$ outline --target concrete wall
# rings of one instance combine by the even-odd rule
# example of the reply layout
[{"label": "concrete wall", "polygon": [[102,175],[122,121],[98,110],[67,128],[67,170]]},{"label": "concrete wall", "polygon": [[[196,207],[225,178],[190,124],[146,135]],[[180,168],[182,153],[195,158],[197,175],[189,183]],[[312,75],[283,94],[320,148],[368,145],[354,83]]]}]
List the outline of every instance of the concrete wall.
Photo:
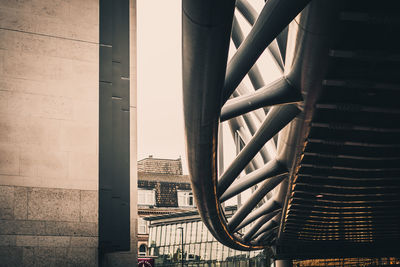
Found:
[{"label": "concrete wall", "polygon": [[95,266],[97,261],[97,238],[98,132],[98,0],[40,0],[10,1],[0,0],[0,247],[0,266]]},{"label": "concrete wall", "polygon": [[95,266],[97,258],[97,192],[92,190],[79,190],[9,186],[0,186],[0,266]]},{"label": "concrete wall", "polygon": [[[97,0],[0,0],[0,266],[97,266],[98,176],[98,72],[99,4]],[[133,184],[136,185],[136,98],[131,103],[133,144],[131,149]],[[136,235],[135,207],[132,212],[133,235]],[[133,98],[136,94],[136,74],[133,85],[131,94]],[[136,205],[136,193],[133,198]]]},{"label": "concrete wall", "polygon": [[10,1],[0,0],[0,180],[0,184],[23,186],[69,188],[97,190],[98,168],[97,161],[98,137],[98,0],[92,0],[53,0],[42,0]]}]

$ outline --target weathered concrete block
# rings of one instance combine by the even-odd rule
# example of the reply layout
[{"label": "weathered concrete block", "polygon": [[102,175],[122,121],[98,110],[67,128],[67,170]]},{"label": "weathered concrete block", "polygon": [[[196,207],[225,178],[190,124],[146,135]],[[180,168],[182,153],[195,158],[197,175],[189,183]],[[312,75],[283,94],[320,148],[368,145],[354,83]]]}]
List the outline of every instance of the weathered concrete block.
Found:
[{"label": "weathered concrete block", "polygon": [[45,223],[41,221],[25,221],[15,220],[17,221],[11,220],[0,220],[0,234],[13,235],[13,234],[20,235],[41,235],[45,234]]},{"label": "weathered concrete block", "polygon": [[58,96],[36,95],[17,92],[12,92],[7,95],[8,99],[7,111],[11,114],[28,114],[34,117],[54,119],[72,119],[73,113],[73,108],[72,101],[67,98]]},{"label": "weathered concrete block", "polygon": [[7,247],[0,247],[0,267],[18,267],[22,265],[22,248],[18,247],[11,247],[5,246]]},{"label": "weathered concrete block", "polygon": [[81,213],[80,220],[83,222],[97,222],[98,220],[98,191],[90,191],[82,190],[81,193]]},{"label": "weathered concrete block", "polygon": [[14,203],[14,187],[8,186],[0,186],[0,219],[12,219],[14,215],[13,213]]},{"label": "weathered concrete block", "polygon": [[73,40],[58,39],[57,46],[57,52],[56,56],[67,59],[71,59],[79,61],[85,61],[90,62],[97,63],[98,57],[98,45],[93,43],[81,42]]},{"label": "weathered concrete block", "polygon": [[34,253],[35,267],[38,266],[55,266],[55,248],[53,247],[35,247],[34,249]]},{"label": "weathered concrete block", "polygon": [[98,234],[97,223],[79,222],[59,222],[50,221],[46,222],[46,235],[50,235],[79,236],[84,236],[93,237],[98,236]]},{"label": "weathered concrete block", "polygon": [[55,257],[58,258],[66,259],[68,251],[68,248],[64,247],[56,247],[55,250]]},{"label": "weathered concrete block", "polygon": [[39,236],[25,235],[17,235],[16,238],[16,246],[27,247],[35,247],[39,246]]},{"label": "weathered concrete block", "polygon": [[[0,91],[0,114],[9,112],[8,111],[7,106],[8,106],[7,102],[8,100],[7,95],[10,93],[6,91]],[[2,58],[2,52],[0,52],[0,74],[2,71],[2,62],[1,64]],[[1,39],[1,35],[0,37]]]},{"label": "weathered concrete block", "polygon": [[70,16],[74,18],[75,18],[75,23],[82,23],[94,25],[98,25],[99,21],[98,18],[99,6],[97,1],[92,0],[88,0],[83,4],[82,5],[80,1],[75,0],[71,0],[70,11]]},{"label": "weathered concrete block", "polygon": [[16,244],[16,236],[14,235],[0,235],[0,246],[15,246]]},{"label": "weathered concrete block", "polygon": [[23,11],[29,11],[30,9],[30,0],[11,0],[7,1],[0,1],[0,7],[10,8],[11,9],[15,9]]},{"label": "weathered concrete block", "polygon": [[[61,94],[58,90],[59,86],[47,86],[55,81],[40,81],[21,79],[9,77],[5,78],[0,76],[0,90],[4,91],[13,92],[30,93],[48,95],[55,95],[59,96]],[[1,35],[1,29],[0,32]]]},{"label": "weathered concrete block", "polygon": [[8,51],[4,56],[4,68],[3,72],[5,77],[9,77],[35,80],[56,79],[60,78],[60,69],[57,63],[57,59],[41,55],[28,54],[28,53]]},{"label": "weathered concrete block", "polygon": [[16,51],[33,54],[42,55],[53,56],[57,56],[57,45],[56,38],[50,38],[34,34],[17,32],[4,30],[0,30],[0,36],[3,35],[3,40],[0,41],[0,48],[10,51]]},{"label": "weathered concrete block", "polygon": [[68,153],[60,151],[50,151],[46,152],[42,151],[41,156],[37,155],[37,160],[35,163],[37,172],[37,176],[42,177],[52,177],[60,179],[64,179],[68,177]]},{"label": "weathered concrete block", "polygon": [[83,101],[76,100],[74,101],[73,114],[73,120],[79,122],[84,123],[88,125],[94,125],[94,126],[98,125],[98,101],[87,100]]},{"label": "weathered concrete block", "polygon": [[71,266],[97,266],[96,262],[97,258],[96,255],[97,249],[95,248],[88,248],[74,247],[70,247],[68,251],[68,260]]},{"label": "weathered concrete block", "polygon": [[56,266],[69,266],[68,259],[68,248],[65,247],[61,248],[57,248],[59,247],[55,248],[55,262]]},{"label": "weathered concrete block", "polygon": [[15,187],[14,190],[14,219],[20,220],[24,220],[27,219],[27,188],[25,187]]},{"label": "weathered concrete block", "polygon": [[60,126],[61,124],[59,120],[40,118],[32,118],[34,117],[20,115],[20,116],[15,115],[10,116],[9,114],[0,114],[0,143],[7,143],[11,145],[26,146],[21,150],[21,156],[23,156],[26,151],[34,152],[35,150],[39,153],[43,151],[53,150],[59,146]]},{"label": "weathered concrete block", "polygon": [[96,153],[73,152],[69,152],[69,164],[68,173],[69,177],[73,179],[94,180],[98,179],[98,159]]},{"label": "weathered concrete block", "polygon": [[93,101],[98,101],[98,90],[93,89],[98,87],[98,77],[96,80],[90,79],[80,80],[82,81],[70,80],[66,78],[60,81],[47,80],[46,85],[48,88],[47,92],[56,94],[73,99],[80,101],[88,100]]},{"label": "weathered concrete block", "polygon": [[26,234],[37,235],[41,235],[45,233],[45,223],[42,221],[30,221],[26,220],[28,221],[14,221],[14,223],[16,226],[16,233],[19,234]]},{"label": "weathered concrete block", "polygon": [[14,146],[8,145],[0,145],[0,174],[9,175],[19,175],[19,148]]},{"label": "weathered concrete block", "polygon": [[53,17],[59,19],[67,19],[68,17],[69,5],[67,1],[62,1],[40,0],[31,0],[31,10],[32,14],[40,16]]},{"label": "weathered concrete block", "polygon": [[[0,266],[96,266],[97,226],[97,192],[61,189],[30,188],[30,186],[51,187],[69,187],[76,181],[97,180],[98,106],[98,12],[99,4],[97,0],[8,0],[0,2],[0,145],[0,154],[6,155],[0,158],[0,174],[3,182],[9,180],[23,187],[0,187]],[[80,188],[81,182],[74,188]]]},{"label": "weathered concrete block", "polygon": [[62,221],[79,221],[79,213],[80,195],[79,190],[48,189],[46,188],[33,188],[28,194],[28,219],[31,220]]},{"label": "weathered concrete block", "polygon": [[64,121],[61,126],[61,134],[60,149],[67,151],[71,151],[91,153],[96,153],[97,145],[96,138],[98,130],[96,126],[89,126],[83,123],[72,122],[68,121]]},{"label": "weathered concrete block", "polygon": [[[84,85],[92,84],[96,81],[98,81],[98,73],[99,73],[97,61],[89,62],[78,60],[67,59],[57,58],[59,65],[60,63],[59,70],[59,79],[66,82],[71,81],[74,85],[80,83],[84,83]],[[81,99],[79,96],[75,99]],[[94,93],[96,92],[91,92]]]},{"label": "weathered concrete block", "polygon": [[0,50],[0,72],[1,74],[4,73],[4,50]]},{"label": "weathered concrete block", "polygon": [[[25,10],[18,10],[16,9],[12,10],[0,7],[0,28],[7,29],[17,30],[22,31],[33,32],[35,27],[33,23],[32,18],[28,13],[22,12]],[[1,1],[1,3],[5,2],[6,1]]]},{"label": "weathered concrete block", "polygon": [[38,245],[42,247],[69,247],[70,245],[70,239],[72,239],[68,236],[39,236],[38,243],[39,241]]},{"label": "weathered concrete block", "polygon": [[34,248],[32,247],[23,247],[22,250],[22,266],[26,267],[31,266],[35,266],[35,261]]},{"label": "weathered concrete block", "polygon": [[71,247],[97,247],[98,245],[98,238],[96,237],[71,237]]}]

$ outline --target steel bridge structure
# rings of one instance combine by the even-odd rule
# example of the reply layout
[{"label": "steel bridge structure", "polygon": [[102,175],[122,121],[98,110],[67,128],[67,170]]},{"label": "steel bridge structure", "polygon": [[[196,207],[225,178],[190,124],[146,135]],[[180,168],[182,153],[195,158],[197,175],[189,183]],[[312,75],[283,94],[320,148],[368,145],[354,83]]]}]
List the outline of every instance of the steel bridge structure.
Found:
[{"label": "steel bridge structure", "polygon": [[[260,13],[246,0],[182,0],[183,46],[183,98],[187,153],[192,186],[198,209],[204,222],[215,237],[226,246],[241,250],[267,249],[276,259],[305,259],[309,258],[381,256],[400,256],[400,37],[400,9],[397,1],[291,0],[267,0]],[[264,83],[262,68],[257,65],[257,60],[266,50],[282,73],[280,78],[271,83]],[[230,165],[224,167],[221,131],[223,124],[229,126],[235,141],[237,153]],[[224,212],[225,202],[247,190],[252,190],[251,196],[239,205],[237,212],[227,220]],[[237,51],[228,59],[231,40]],[[251,29],[245,37],[242,23],[250,25]],[[251,82],[251,87],[242,82],[246,75]]]}]

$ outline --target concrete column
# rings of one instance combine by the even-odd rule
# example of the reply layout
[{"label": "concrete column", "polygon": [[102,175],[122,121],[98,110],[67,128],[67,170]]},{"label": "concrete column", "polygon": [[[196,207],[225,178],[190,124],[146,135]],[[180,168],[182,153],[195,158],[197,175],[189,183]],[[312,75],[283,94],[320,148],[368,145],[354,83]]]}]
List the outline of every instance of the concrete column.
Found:
[{"label": "concrete column", "polygon": [[130,92],[129,94],[130,98],[129,102],[130,124],[130,251],[107,253],[102,258],[101,266],[111,267],[118,266],[137,266],[137,260],[138,251],[137,244],[137,165],[137,96],[137,71],[136,32],[136,0],[129,0],[129,17],[130,39],[129,54],[130,58],[129,65],[129,76]]},{"label": "concrete column", "polygon": [[275,262],[275,266],[278,267],[290,267],[294,266],[292,264],[292,260],[276,260]]}]

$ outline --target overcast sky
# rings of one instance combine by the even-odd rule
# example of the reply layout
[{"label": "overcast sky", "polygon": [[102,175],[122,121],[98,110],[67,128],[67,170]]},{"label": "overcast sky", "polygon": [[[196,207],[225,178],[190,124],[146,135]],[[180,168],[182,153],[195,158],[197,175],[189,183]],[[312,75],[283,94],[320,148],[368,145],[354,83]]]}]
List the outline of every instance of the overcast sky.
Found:
[{"label": "overcast sky", "polygon": [[[181,156],[183,160],[184,173],[187,173],[185,150],[183,118],[182,94],[181,57],[181,0],[137,0],[137,33],[138,75],[137,103],[138,113],[138,160],[142,159],[151,155],[158,158],[168,158],[175,159]],[[279,77],[280,73],[271,61],[269,53],[265,52],[257,63],[261,70],[266,83]],[[224,126],[224,154],[225,167],[234,158],[235,152],[234,145],[228,127]],[[245,34],[252,28],[239,14],[238,19]],[[264,0],[253,0],[253,5],[259,12],[263,8]],[[251,87],[247,76],[243,81],[247,86]],[[235,51],[231,43],[229,54],[233,55]]]},{"label": "overcast sky", "polygon": [[161,158],[173,158],[184,157],[185,150],[184,145],[184,135],[182,101],[181,54],[181,1],[159,1],[137,0],[137,23],[138,75],[138,88],[137,92],[138,98],[138,160],[150,155]]}]

